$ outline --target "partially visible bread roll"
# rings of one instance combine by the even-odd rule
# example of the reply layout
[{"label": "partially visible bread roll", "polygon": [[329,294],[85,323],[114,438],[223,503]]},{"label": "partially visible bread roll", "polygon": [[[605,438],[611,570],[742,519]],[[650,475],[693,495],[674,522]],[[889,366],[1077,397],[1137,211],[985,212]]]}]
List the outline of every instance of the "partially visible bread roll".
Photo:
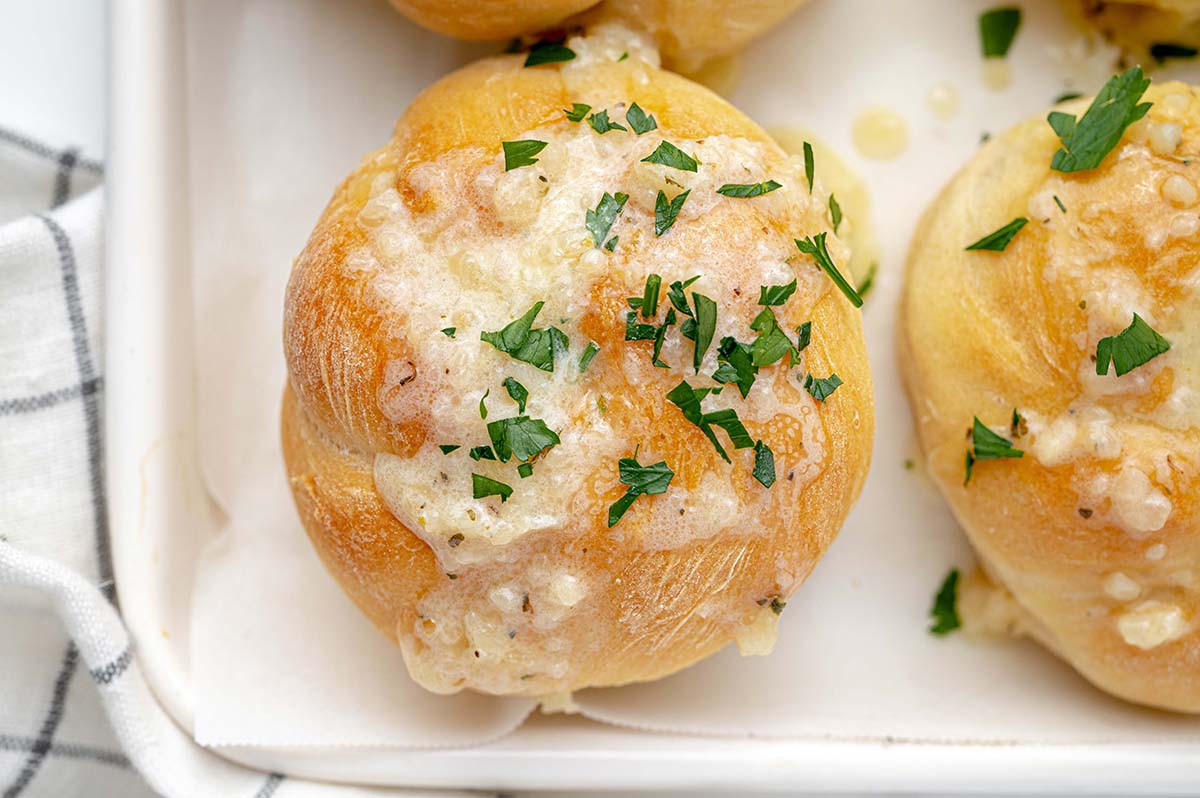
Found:
[{"label": "partially visible bread roll", "polygon": [[[1154,104],[1095,168],[1069,172],[1050,169],[1061,139],[1040,115],[989,141],[928,209],[914,237],[901,309],[900,359],[928,468],[969,536],[989,576],[1013,596],[1025,615],[1017,626],[1043,642],[1101,688],[1130,701],[1186,712],[1200,712],[1200,165],[1200,98],[1185,84],[1151,86],[1142,99]],[[1135,315],[1171,345],[1165,352],[1144,329],[1121,340],[1142,342],[1128,373],[1103,342],[1134,326]],[[965,247],[1020,217],[1029,221],[1001,251],[965,251]],[[1075,155],[1104,148],[1099,139],[1074,141]],[[1057,110],[1080,117],[1091,101],[1081,99]],[[976,417],[989,431],[973,432]]]},{"label": "partially visible bread roll", "polygon": [[1192,46],[1200,45],[1200,0],[1068,0],[1068,4],[1077,4],[1086,22],[1100,31],[1107,38],[1131,51],[1139,59],[1148,54],[1149,48],[1156,44],[1174,44]]},{"label": "partially visible bread roll", "polygon": [[[755,124],[708,90],[656,67],[636,46],[621,60],[610,39],[573,38],[573,61],[523,69],[523,55],[499,56],[458,70],[424,92],[402,116],[389,143],[367,157],[338,189],[294,266],[286,300],[284,347],[290,376],[282,411],[283,450],[297,509],[329,571],[384,634],[398,641],[412,677],[430,690],[547,696],[587,687],[653,679],[678,670],[736,640],[748,654],[769,651],[778,614],[833,540],[866,477],[873,431],[872,392],[859,311],[795,239],[813,245],[834,271],[849,260],[819,180],[810,189],[803,159],[788,156]],[[523,331],[509,325],[533,312]]]},{"label": "partially visible bread roll", "polygon": [[463,0],[390,0],[395,7],[415,22],[441,33],[463,39],[499,39],[540,32],[553,27],[589,27],[606,22],[616,22],[649,33],[658,45],[667,64],[686,72],[695,70],[714,57],[732,54],[783,19],[806,0],[535,0],[519,3],[502,0],[467,2]]}]

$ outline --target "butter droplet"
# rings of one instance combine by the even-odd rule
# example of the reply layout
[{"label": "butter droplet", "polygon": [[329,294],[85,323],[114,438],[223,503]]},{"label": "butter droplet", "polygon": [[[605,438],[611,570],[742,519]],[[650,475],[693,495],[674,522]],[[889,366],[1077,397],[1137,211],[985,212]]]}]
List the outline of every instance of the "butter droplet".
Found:
[{"label": "butter droplet", "polygon": [[1006,59],[997,57],[991,57],[984,60],[983,69],[983,81],[986,87],[994,91],[998,91],[1008,88],[1012,82],[1011,67]]},{"label": "butter droplet", "polygon": [[930,89],[927,99],[928,106],[938,119],[947,120],[953,117],[960,107],[960,97],[957,89],[951,82],[943,81],[936,84]]},{"label": "butter droplet", "polygon": [[853,123],[852,138],[856,148],[863,157],[885,160],[894,159],[904,152],[908,144],[908,131],[906,122],[900,114],[890,108],[880,107],[872,107],[860,113]]}]

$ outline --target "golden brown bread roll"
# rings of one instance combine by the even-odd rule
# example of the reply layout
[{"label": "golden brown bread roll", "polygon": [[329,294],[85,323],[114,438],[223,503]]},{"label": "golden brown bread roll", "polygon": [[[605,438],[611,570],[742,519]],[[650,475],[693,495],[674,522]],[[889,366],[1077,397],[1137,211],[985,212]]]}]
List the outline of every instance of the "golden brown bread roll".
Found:
[{"label": "golden brown bread roll", "polygon": [[[899,355],[928,468],[969,536],[989,576],[1013,596],[1024,614],[1018,624],[1103,689],[1128,700],[1175,710],[1200,711],[1200,269],[1200,170],[1200,101],[1187,85],[1172,83],[1150,87],[1142,100],[1154,103],[1145,118],[1133,124],[1097,168],[1063,172],[1050,168],[1061,141],[1043,116],[1032,119],[987,143],[930,207],[915,234],[901,308]],[[1029,221],[1002,251],[965,251],[965,247],[1022,216]],[[1171,345],[1165,353],[1146,330],[1126,334],[1136,315]],[[1057,109],[1078,117],[1090,104],[1082,99]],[[1103,149],[1072,138],[1074,155]],[[1125,349],[1135,336],[1144,345],[1138,352]],[[966,456],[978,455],[967,482]],[[973,429],[976,416],[993,434]]]},{"label": "golden brown bread roll", "polygon": [[1148,48],[1156,44],[1175,44],[1195,46],[1200,43],[1200,0],[1070,0],[1070,3],[1077,3],[1085,20],[1111,40],[1132,51],[1139,58],[1146,55]]},{"label": "golden brown bread roll", "polygon": [[[579,57],[565,64],[522,68],[523,56],[498,56],[458,70],[424,92],[402,116],[389,143],[366,158],[338,189],[294,267],[286,298],[284,345],[290,375],[282,412],[283,451],[300,518],[328,569],[381,631],[399,642],[412,677],[432,691],[540,695],[661,677],[710,654],[736,638],[749,652],[769,648],[777,614],[832,541],[866,476],[873,430],[871,384],[858,310],[794,240],[828,234],[828,252],[837,265],[848,260],[819,181],[810,195],[803,160],[787,156],[751,121],[709,91],[643,60],[637,48],[621,62],[596,40],[570,39]],[[722,388],[714,379],[726,335],[783,359],[760,368],[744,399],[735,383],[703,399],[702,429],[675,404],[696,395],[678,386]],[[664,463],[673,473],[668,485],[648,486],[610,529],[610,509],[632,490],[619,477],[618,460],[635,457],[641,467]],[[717,420],[733,415],[772,451],[777,482],[766,488],[766,451],[739,447]],[[697,372],[678,299],[696,316],[694,338],[712,337]],[[650,274],[663,278],[656,311],[636,316],[627,298],[644,298]],[[758,197],[725,197],[717,187],[774,181],[782,186]],[[768,309],[758,304],[761,288],[796,281],[796,291]],[[543,303],[528,334],[491,337],[537,305]],[[671,320],[655,367],[653,340],[626,341],[627,330],[655,333]],[[501,142],[544,141],[533,154],[509,159]],[[814,397],[830,382],[802,383],[810,375],[843,381],[823,402]],[[788,365],[805,322],[811,322],[811,343]],[[522,416],[530,437],[510,436],[505,425]],[[566,115],[578,102],[592,107],[574,123]],[[600,348],[585,370],[580,365],[591,341]],[[527,479],[517,469],[524,458],[533,466]],[[729,454],[723,461],[709,435]]]},{"label": "golden brown bread roll", "polygon": [[481,3],[462,0],[391,0],[395,7],[415,22],[443,34],[464,39],[499,39],[539,32],[558,25],[591,27],[606,22],[617,22],[649,33],[655,40],[668,64],[686,71],[697,69],[707,60],[739,51],[751,40],[779,22],[806,0],[539,0],[527,3],[515,3],[508,0],[485,0]]}]

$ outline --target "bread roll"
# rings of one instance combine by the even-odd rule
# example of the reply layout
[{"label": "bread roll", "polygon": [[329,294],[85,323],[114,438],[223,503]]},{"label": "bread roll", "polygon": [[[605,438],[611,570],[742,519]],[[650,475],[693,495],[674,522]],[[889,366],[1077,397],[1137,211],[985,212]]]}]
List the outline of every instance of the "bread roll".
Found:
[{"label": "bread roll", "polygon": [[1070,0],[1080,6],[1084,19],[1111,40],[1128,49],[1139,59],[1145,56],[1152,45],[1165,43],[1192,46],[1200,45],[1200,0]]},{"label": "bread roll", "polygon": [[[755,124],[710,91],[657,67],[636,45],[619,61],[603,37],[568,41],[579,57],[567,63],[523,68],[523,55],[500,56],[465,67],[425,90],[401,117],[390,140],[342,182],[295,263],[286,298],[284,345],[289,373],[282,409],[282,440],[288,475],[302,522],[329,571],[381,632],[398,642],[413,679],[433,691],[549,696],[586,687],[654,679],[685,667],[736,639],[750,653],[769,650],[779,610],[831,543],[866,477],[873,432],[872,390],[858,310],[794,240],[824,235],[834,264],[846,264],[849,252],[833,231],[824,189],[807,185],[803,160],[787,156]],[[713,378],[724,336],[750,343],[773,328],[759,303],[761,286],[785,286],[795,280],[795,292],[772,307],[784,340],[780,361],[762,367],[744,399],[735,384],[702,399],[704,412],[734,412],[752,438],[773,449],[775,481],[768,489],[752,473],[766,458],[701,418],[731,463],[667,395],[681,386],[722,388]],[[502,451],[488,425],[520,417],[542,421],[558,440],[530,456]],[[664,492],[647,488],[610,528],[610,512],[632,489],[618,477],[623,457],[674,472]],[[687,316],[667,295],[675,281],[689,311],[707,318],[710,297],[716,323],[697,322],[695,337],[713,336],[696,371],[694,342],[680,333]],[[528,337],[489,338],[543,302],[529,333],[557,357],[522,353]],[[661,327],[671,318],[656,368],[651,340],[626,341],[627,325]],[[644,298],[650,274],[662,275],[660,301],[647,318],[630,309],[629,297]],[[740,199],[716,192],[723,185],[772,181],[781,188]],[[512,495],[475,497],[475,474],[507,485]],[[608,229],[596,212],[606,195],[627,197]],[[506,158],[501,142],[545,142],[526,158]],[[811,342],[790,368],[787,350],[799,347],[797,327],[811,321]],[[698,161],[694,171],[679,157],[647,163],[666,143]],[[822,380],[837,374],[843,384],[819,402],[820,385],[802,383],[808,374]],[[566,118],[577,102],[592,106],[576,123]],[[590,341],[600,348],[585,370],[580,364]],[[601,110],[625,129],[602,130]],[[673,204],[680,206],[672,226],[661,228]],[[533,467],[526,479],[517,470],[523,458]]]},{"label": "bread roll", "polygon": [[[1186,712],[1200,711],[1200,329],[1200,170],[1200,102],[1190,86],[1170,83],[1151,87],[1142,99],[1153,104],[1145,118],[1133,124],[1097,168],[1067,172],[1050,169],[1061,140],[1041,114],[988,142],[928,209],[914,236],[901,308],[899,356],[928,468],[966,531],[991,579],[1011,593],[1024,616],[1018,624],[1101,688],[1130,701]],[[1171,347],[1120,376],[1100,341],[1123,334],[1137,315]],[[967,484],[964,457],[989,436],[971,434],[975,417],[1024,456],[976,460]],[[1002,251],[964,251],[966,246],[1021,216],[1029,221]],[[1077,117],[1090,107],[1087,99],[1057,109]]]},{"label": "bread roll", "polygon": [[654,38],[668,64],[684,71],[694,70],[713,57],[731,54],[743,48],[748,42],[779,22],[806,0],[536,0],[532,2],[513,3],[509,0],[485,0],[481,3],[461,0],[391,0],[394,6],[415,22],[443,34],[464,39],[499,39],[540,32],[558,26],[592,26],[606,22],[616,22],[647,32]]}]

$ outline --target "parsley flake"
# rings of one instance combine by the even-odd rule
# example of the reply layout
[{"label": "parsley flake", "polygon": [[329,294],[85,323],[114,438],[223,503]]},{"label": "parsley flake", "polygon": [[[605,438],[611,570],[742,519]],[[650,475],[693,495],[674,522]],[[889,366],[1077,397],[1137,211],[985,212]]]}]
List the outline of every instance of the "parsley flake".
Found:
[{"label": "parsley flake", "polygon": [[591,109],[590,105],[576,102],[572,104],[572,108],[569,110],[564,109],[564,113],[567,119],[574,123],[580,123]]},{"label": "parsley flake", "polygon": [[644,293],[640,305],[640,310],[643,317],[648,318],[656,317],[659,300],[659,293],[661,285],[661,276],[653,273],[647,276],[644,289]]},{"label": "parsley flake", "polygon": [[828,251],[826,243],[827,233],[822,232],[814,238],[808,237],[802,240],[794,239],[795,244],[802,252],[811,256],[817,264],[834,282],[855,307],[862,307],[863,299],[839,272]]},{"label": "parsley flake", "polygon": [[990,9],[979,16],[979,25],[983,55],[988,58],[1006,56],[1014,40],[1020,26],[1022,15],[1020,7],[1010,6]]},{"label": "parsley flake", "polygon": [[579,361],[579,370],[581,373],[587,370],[595,356],[600,352],[600,346],[593,341],[589,341]]},{"label": "parsley flake", "polygon": [[1067,209],[1061,200],[1057,195],[1053,195],[1053,199],[1056,204],[1062,213],[1067,213]]},{"label": "parsley flake", "polygon": [[532,67],[544,64],[562,62],[573,60],[576,56],[575,52],[561,43],[543,40],[536,43],[532,46],[524,63],[524,67]]},{"label": "parsley flake", "polygon": [[439,331],[451,339],[455,338],[456,327],[447,327]]},{"label": "parsley flake", "polygon": [[755,459],[753,469],[753,477],[766,488],[770,488],[776,481],[776,472],[773,452],[767,444],[760,440],[754,444]]},{"label": "parsley flake", "polygon": [[1138,314],[1134,312],[1132,324],[1115,336],[1101,338],[1097,345],[1096,356],[1096,373],[1102,376],[1108,374],[1110,362],[1115,368],[1116,374],[1119,378],[1172,348],[1170,342],[1148,325]]},{"label": "parsley flake", "polygon": [[996,434],[975,416],[970,434],[970,444],[966,453],[964,486],[969,483],[973,473],[973,467],[976,462],[993,459],[1014,458],[1022,458],[1025,451],[1012,447],[1012,441]]},{"label": "parsley flake", "polygon": [[705,353],[710,345],[715,332],[717,309],[716,303],[711,298],[693,291],[692,297],[695,308],[695,321],[696,329],[694,355],[693,361],[695,370],[698,374]]},{"label": "parsley flake", "polygon": [[878,268],[878,262],[872,262],[867,272],[857,290],[861,298],[865,299],[873,287]]},{"label": "parsley flake", "polygon": [[797,289],[798,281],[794,279],[787,285],[760,286],[760,297],[758,301],[758,305],[769,306],[776,306],[783,305]]},{"label": "parsley flake", "polygon": [[815,161],[813,149],[810,143],[806,141],[803,144],[803,152],[806,178],[810,194],[814,191],[815,165]]},{"label": "parsley flake", "polygon": [[631,311],[626,314],[625,341],[632,341],[654,340],[656,333],[656,326],[638,321],[638,316],[637,312]]},{"label": "parsley flake", "polygon": [[843,218],[842,210],[834,195],[831,193],[829,200],[829,206],[834,233],[837,233]]},{"label": "parsley flake", "polygon": [[1124,73],[1113,77],[1105,85],[1081,118],[1059,111],[1052,111],[1046,119],[1060,139],[1062,147],[1053,154],[1051,169],[1066,173],[1096,169],[1120,141],[1126,129],[1145,115],[1152,103],[1138,103],[1152,81],[1144,77],[1140,67],[1135,66]]},{"label": "parsley flake", "polygon": [[805,351],[811,340],[812,321],[808,321],[797,327],[798,339],[796,347],[798,352]]},{"label": "parsley flake", "polygon": [[685,281],[676,281],[670,284],[667,296],[676,310],[689,317],[693,317],[693,313],[687,302],[684,291],[700,278],[700,275],[696,275]]},{"label": "parsley flake", "polygon": [[806,376],[804,383],[805,390],[817,400],[823,402],[844,383],[834,372],[827,378],[814,378],[811,373]]},{"label": "parsley flake", "polygon": [[567,352],[569,348],[569,340],[564,332],[555,327],[550,327],[543,329],[533,329],[531,325],[545,303],[540,300],[523,316],[509,324],[501,330],[491,332],[487,331],[481,332],[481,340],[519,361],[528,363],[544,371],[553,372],[556,357]]},{"label": "parsley flake", "polygon": [[961,623],[957,608],[957,590],[960,572],[956,569],[952,569],[945,578],[934,599],[930,612],[933,623],[928,630],[932,635],[943,636],[959,628]]},{"label": "parsley flake", "polygon": [[533,474],[533,467],[531,463],[523,463],[519,465],[517,471],[521,479],[527,478]]},{"label": "parsley flake", "polygon": [[1057,105],[1072,100],[1077,99],[1083,96],[1080,92],[1072,91],[1067,91],[1060,94],[1053,100],[1052,104]]},{"label": "parsley flake", "polygon": [[595,209],[589,209],[586,214],[585,219],[586,226],[592,237],[595,246],[600,247],[604,242],[612,226],[624,207],[628,199],[628,195],[619,192],[614,196],[605,192]]},{"label": "parsley flake", "polygon": [[618,123],[612,122],[609,118],[607,109],[592,114],[588,118],[588,124],[599,134],[603,134],[612,130],[619,130],[624,131],[628,129]]},{"label": "parsley flake", "polygon": [[782,359],[785,355],[789,356],[789,365],[795,362],[798,352],[786,332],[779,324],[774,312],[769,308],[764,308],[751,323],[750,328],[760,333],[750,348],[751,360],[755,367],[768,366]]},{"label": "parsley flake", "polygon": [[1019,217],[999,229],[987,235],[965,248],[966,251],[1004,251],[1009,244],[1021,229],[1028,223],[1028,219],[1024,217]]},{"label": "parsley flake", "polygon": [[541,420],[520,415],[515,417],[502,419],[491,422],[486,426],[496,455],[502,463],[514,458],[522,462],[527,462],[547,449],[561,442],[559,436]]},{"label": "parsley flake", "polygon": [[539,153],[547,146],[547,142],[535,140],[518,140],[501,142],[505,158],[505,172],[537,163],[539,159],[532,157]]},{"label": "parsley flake", "polygon": [[743,399],[747,396],[756,379],[758,367],[754,365],[751,345],[739,342],[732,337],[727,336],[721,340],[718,350],[718,369],[712,374],[714,381],[723,384],[736,384]]},{"label": "parsley flake", "polygon": [[439,445],[438,447],[445,456],[461,448],[461,445]]},{"label": "parsley flake", "polygon": [[625,494],[609,508],[607,523],[609,529],[615,525],[639,496],[661,494],[666,492],[675,473],[662,461],[651,465],[643,466],[636,460],[636,451],[634,457],[620,459],[618,463],[620,482],[629,486]]},{"label": "parsley flake", "polygon": [[669,230],[675,223],[678,215],[691,190],[686,190],[677,195],[673,200],[668,201],[665,193],[659,189],[655,206],[655,236],[661,236]]},{"label": "parsley flake", "polygon": [[651,154],[642,160],[642,162],[654,163],[685,171],[698,172],[698,163],[696,159],[664,139]]},{"label": "parsley flake", "polygon": [[478,461],[484,459],[494,461],[497,459],[492,447],[484,445],[473,447],[469,450],[469,457],[473,460]]},{"label": "parsley flake", "polygon": [[653,115],[646,114],[642,108],[635,102],[631,104],[626,112],[626,120],[632,130],[639,136],[658,127],[656,120]]},{"label": "parsley flake", "polygon": [[1161,42],[1152,44],[1149,50],[1151,56],[1160,64],[1171,58],[1187,59],[1195,58],[1200,52],[1197,48],[1188,45],[1165,42]]},{"label": "parsley flake", "polygon": [[711,388],[693,388],[684,380],[667,394],[666,398],[678,407],[686,419],[698,427],[712,443],[720,457],[727,462],[732,462],[716,436],[713,426],[723,428],[729,436],[735,448],[748,448],[753,446],[754,442],[739,419],[735,411],[731,409],[706,413],[702,411],[700,403],[704,397],[719,390]]},{"label": "parsley flake", "polygon": [[485,403],[486,399],[490,393],[490,388],[484,391],[486,392],[481,397],[478,408],[481,419],[486,419],[488,415],[488,411]]},{"label": "parsley flake", "polygon": [[522,414],[524,413],[529,394],[527,389],[520,383],[511,377],[506,377],[503,383],[505,390],[512,399],[518,403],[518,412]]},{"label": "parsley flake", "polygon": [[[478,499],[494,496],[499,496],[503,504],[513,492],[512,487],[506,484],[479,474],[472,473],[472,484],[473,498]],[[451,578],[455,577],[448,574]]]},{"label": "parsley flake", "polygon": [[773,180],[768,180],[763,182],[747,184],[725,184],[716,190],[718,194],[735,198],[752,198],[764,195],[780,188],[781,184]]}]

